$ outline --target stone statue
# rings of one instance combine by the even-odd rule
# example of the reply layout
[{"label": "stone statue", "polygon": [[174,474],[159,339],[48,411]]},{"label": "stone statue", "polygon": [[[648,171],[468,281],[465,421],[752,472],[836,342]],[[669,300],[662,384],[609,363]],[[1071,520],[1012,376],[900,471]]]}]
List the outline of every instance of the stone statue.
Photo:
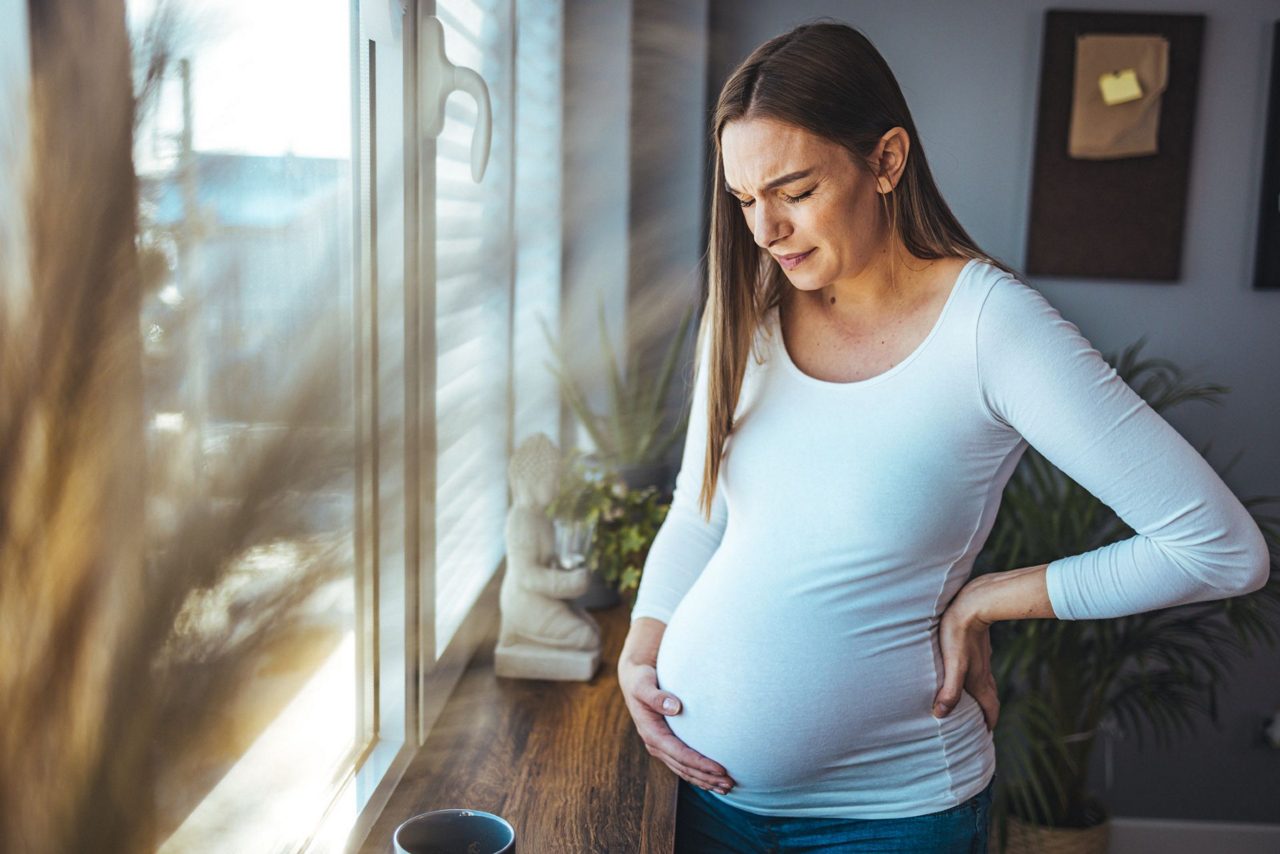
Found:
[{"label": "stone statue", "polygon": [[601,647],[599,626],[583,608],[564,601],[581,595],[589,588],[589,570],[583,567],[565,571],[556,562],[554,523],[545,514],[559,490],[559,450],[544,432],[528,437],[514,452],[508,471],[513,500],[506,523],[507,566],[500,590],[501,629],[495,653],[495,673],[504,677],[580,681],[590,681],[598,667]]}]

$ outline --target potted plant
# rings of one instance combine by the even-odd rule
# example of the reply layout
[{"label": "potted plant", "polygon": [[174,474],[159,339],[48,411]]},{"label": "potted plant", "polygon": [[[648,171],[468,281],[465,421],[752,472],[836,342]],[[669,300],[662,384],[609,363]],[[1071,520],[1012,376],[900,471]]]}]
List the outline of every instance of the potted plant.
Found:
[{"label": "potted plant", "polygon": [[606,367],[609,384],[608,410],[601,415],[591,410],[586,394],[573,375],[572,362],[562,342],[552,335],[545,319],[541,319],[542,328],[556,361],[547,367],[557,376],[564,398],[595,444],[601,463],[618,472],[627,485],[634,488],[653,484],[667,490],[671,476],[670,468],[665,461],[666,455],[674,443],[685,435],[688,415],[682,415],[670,429],[663,431],[668,391],[694,311],[693,305],[687,309],[670,341],[661,366],[656,374],[647,374],[638,367],[638,359],[629,359],[625,374],[619,370],[605,320],[602,295],[599,302],[600,336],[603,363]]},{"label": "potted plant", "polygon": [[617,590],[607,584],[591,564],[591,555],[600,501],[599,496],[607,486],[602,484],[603,472],[578,450],[574,449],[562,458],[556,496],[545,512],[555,526],[557,561],[564,568],[570,568],[570,561],[566,559],[566,540],[573,540],[574,544],[569,550],[574,551],[585,542],[583,553],[574,555],[574,564],[585,565],[591,570],[590,579],[591,585],[585,593],[571,600],[574,604],[590,609],[610,607],[619,602]]},{"label": "potted plant", "polygon": [[592,588],[574,602],[587,608],[608,607],[619,603],[619,594],[637,589],[649,548],[669,509],[669,502],[656,486],[631,489],[618,474],[603,467],[598,460],[575,450],[569,457],[561,477],[559,494],[547,510],[548,517],[561,522],[574,521],[585,523],[591,532],[585,565],[592,571]]},{"label": "potted plant", "polygon": [[[993,807],[992,851],[1105,852],[1109,818],[1105,806],[1087,790],[1088,761],[1100,728],[1138,738],[1149,726],[1163,746],[1205,713],[1217,723],[1216,695],[1233,657],[1262,642],[1274,647],[1280,609],[1280,580],[1273,564],[1272,581],[1250,596],[1185,605],[1113,619],[1069,621],[1033,620],[1000,622],[992,625],[993,672],[1000,690],[1001,714],[994,735],[999,769]],[[1080,553],[1132,536],[1134,532],[1101,502],[1029,447],[1006,489],[990,538],[977,560],[976,572],[1046,563],[1063,555]],[[1138,359],[1142,339],[1109,361],[1121,377],[1158,412],[1194,399],[1213,403],[1230,389],[1219,385],[1189,383],[1180,369],[1166,359]],[[1252,510],[1274,556],[1278,551],[1277,517],[1259,515]],[[1278,496],[1242,500],[1247,508],[1280,500]]]}]

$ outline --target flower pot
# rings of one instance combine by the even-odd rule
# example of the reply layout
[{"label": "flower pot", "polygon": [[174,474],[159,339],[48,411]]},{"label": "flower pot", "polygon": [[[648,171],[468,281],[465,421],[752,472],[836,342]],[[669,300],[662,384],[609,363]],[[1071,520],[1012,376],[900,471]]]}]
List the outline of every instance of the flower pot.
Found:
[{"label": "flower pot", "polygon": [[[1110,817],[1100,803],[1093,801],[1093,809],[1100,817],[1100,822],[1085,828],[1051,827],[1025,822],[1012,815],[1008,816],[1008,838],[1005,854],[1107,854],[1109,841]],[[987,854],[996,854],[1000,852],[997,828],[992,826]]]},{"label": "flower pot", "polygon": [[642,489],[649,486],[657,486],[660,492],[667,492],[671,490],[673,485],[673,474],[671,465],[665,462],[655,462],[620,466],[618,473],[629,489]]},{"label": "flower pot", "polygon": [[588,610],[598,610],[615,606],[620,602],[620,596],[617,590],[606,582],[596,571],[589,572],[590,585],[585,593],[573,599],[572,603]]}]

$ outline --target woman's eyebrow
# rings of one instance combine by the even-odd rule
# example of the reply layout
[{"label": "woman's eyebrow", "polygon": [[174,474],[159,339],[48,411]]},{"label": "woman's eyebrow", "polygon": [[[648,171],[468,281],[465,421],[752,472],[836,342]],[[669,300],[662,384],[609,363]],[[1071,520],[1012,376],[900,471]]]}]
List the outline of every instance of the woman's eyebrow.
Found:
[{"label": "woman's eyebrow", "polygon": [[[812,167],[804,170],[790,173],[774,179],[766,184],[763,189],[767,191],[800,179],[809,176],[814,170]],[[732,188],[726,181],[725,188],[729,193],[737,195],[740,192]]]}]

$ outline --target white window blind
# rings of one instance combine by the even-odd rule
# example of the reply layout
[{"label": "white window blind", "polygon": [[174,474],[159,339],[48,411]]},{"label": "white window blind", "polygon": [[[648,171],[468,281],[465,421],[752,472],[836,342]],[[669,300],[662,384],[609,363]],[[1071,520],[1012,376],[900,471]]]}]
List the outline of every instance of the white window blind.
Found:
[{"label": "white window blind", "polygon": [[492,148],[482,183],[471,180],[470,149],[478,107],[469,96],[455,91],[447,102],[445,123],[436,145],[436,198],[437,476],[436,485],[436,654],[445,648],[502,559],[507,500],[505,467],[508,453],[513,258],[511,237],[513,222],[512,106],[514,38],[511,0],[438,0],[435,13],[442,23],[450,62],[477,70],[488,86],[492,108]]},{"label": "white window blind", "polygon": [[558,438],[559,394],[545,362],[549,356],[538,318],[558,329],[560,290],[560,220],[562,45],[562,0],[436,0],[436,16],[442,21],[450,62],[477,70],[487,83],[492,101],[492,150],[483,182],[475,183],[470,176],[470,146],[477,113],[473,99],[457,92],[449,98],[436,158],[436,332],[437,336],[436,649],[443,651],[505,554],[505,518],[508,507],[507,465],[511,448],[529,433],[541,430]]},{"label": "white window blind", "polygon": [[542,431],[559,443],[560,403],[558,385],[545,364],[553,358],[538,320],[544,319],[554,334],[560,334],[562,218],[563,0],[522,0],[517,4],[516,197],[516,248],[515,317],[513,333],[514,361],[514,447],[530,435]]}]

